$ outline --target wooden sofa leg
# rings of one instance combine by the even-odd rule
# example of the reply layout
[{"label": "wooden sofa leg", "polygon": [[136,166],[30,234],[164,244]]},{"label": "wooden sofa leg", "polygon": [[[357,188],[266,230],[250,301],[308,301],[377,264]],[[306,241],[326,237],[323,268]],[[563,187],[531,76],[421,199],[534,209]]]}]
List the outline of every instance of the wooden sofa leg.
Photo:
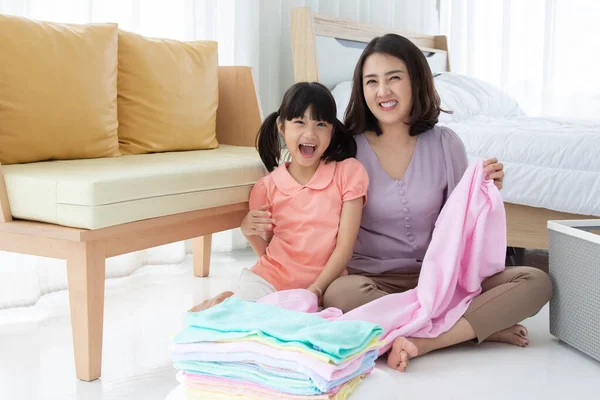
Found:
[{"label": "wooden sofa leg", "polygon": [[85,242],[76,244],[67,262],[68,287],[69,295],[76,374],[77,378],[84,381],[93,381],[101,376],[103,328],[105,277],[105,253],[103,243]]},{"label": "wooden sofa leg", "polygon": [[210,267],[210,261],[212,241],[212,235],[207,235],[192,239],[193,262],[194,272],[195,277],[206,277],[209,275]]}]

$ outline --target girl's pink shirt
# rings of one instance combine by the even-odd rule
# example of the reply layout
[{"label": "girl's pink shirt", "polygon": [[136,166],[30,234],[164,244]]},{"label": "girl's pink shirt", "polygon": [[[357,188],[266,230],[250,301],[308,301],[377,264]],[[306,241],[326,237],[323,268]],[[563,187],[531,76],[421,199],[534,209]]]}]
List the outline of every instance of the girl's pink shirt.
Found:
[{"label": "girl's pink shirt", "polygon": [[306,288],[317,279],[335,249],[343,202],[362,197],[366,198],[368,186],[368,176],[366,170],[358,160],[352,158],[339,162],[321,163],[311,180],[304,186],[298,183],[288,172],[288,163],[281,165],[268,175],[257,181],[250,194],[249,206],[252,211],[268,203],[275,223],[273,237],[264,254],[251,269],[255,273],[270,283],[278,290]]}]

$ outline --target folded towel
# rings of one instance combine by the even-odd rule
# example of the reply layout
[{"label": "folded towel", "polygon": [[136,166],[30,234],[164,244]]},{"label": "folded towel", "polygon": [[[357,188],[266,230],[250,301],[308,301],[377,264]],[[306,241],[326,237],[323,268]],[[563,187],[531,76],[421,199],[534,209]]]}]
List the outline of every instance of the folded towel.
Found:
[{"label": "folded towel", "polygon": [[283,346],[292,346],[305,349],[314,354],[326,355],[333,363],[338,364],[361,352],[375,339],[382,334],[383,330],[375,324],[362,321],[338,321],[332,322],[308,313],[289,310],[272,305],[244,301],[236,298],[229,298],[220,304],[207,310],[186,314],[186,327],[174,337],[174,343],[215,342],[237,339],[247,340],[253,337],[259,337]]},{"label": "folded towel", "polygon": [[[373,369],[377,355],[377,350],[372,350],[362,359],[362,363],[356,368],[338,370],[333,379],[325,379],[313,370],[303,365],[293,361],[275,359],[258,353],[213,353],[173,354],[174,366],[190,372],[214,375],[218,372],[221,376],[263,384],[274,389],[288,392],[287,386],[279,386],[279,377],[285,378],[285,383],[289,379],[293,379],[308,383],[323,393],[329,392],[333,388],[341,385],[357,376],[364,375]],[[294,390],[288,393],[296,393]]]},{"label": "folded towel", "polygon": [[[208,341],[206,342],[202,341],[198,342],[175,344],[181,346],[198,345],[205,344],[209,345],[245,343],[249,345],[260,344],[274,349],[282,354],[296,354],[305,356],[313,359],[318,362],[329,364],[335,367],[340,367],[345,364],[353,361],[363,356],[365,352],[375,349],[380,349],[382,342],[379,338],[373,338],[364,348],[352,355],[342,360],[332,360],[332,356],[320,352],[316,349],[309,349],[305,346],[299,346],[295,343],[282,343],[272,338],[256,336],[248,336],[241,339],[229,339],[221,341],[212,342]],[[196,327],[190,327],[183,329],[193,331],[199,329]],[[206,334],[201,329],[199,335],[205,336]]]},{"label": "folded towel", "polygon": [[228,342],[224,343],[202,343],[180,344],[172,346],[172,361],[208,361],[231,362],[245,362],[251,360],[264,364],[269,364],[269,360],[276,362],[283,361],[295,366],[294,369],[307,370],[326,380],[340,379],[358,370],[363,364],[366,358],[376,360],[377,349],[369,350],[350,360],[341,364],[333,364],[317,360],[307,355],[293,351],[281,351],[275,348],[256,342]]},{"label": "folded towel", "polygon": [[326,394],[307,396],[281,393],[259,385],[230,379],[209,377],[179,372],[176,379],[181,383],[185,385],[187,398],[196,399],[209,399],[213,400],[239,398],[249,400],[345,400],[358,386],[365,376],[359,376]]},{"label": "folded towel", "polygon": [[312,382],[308,377],[293,373],[285,374],[275,374],[270,372],[255,365],[227,364],[212,363],[212,364],[182,361],[172,363],[176,369],[191,373],[208,376],[221,377],[259,384],[281,392],[303,395],[323,394]]},{"label": "folded towel", "polygon": [[[329,380],[336,379],[358,369],[362,364],[365,357],[369,354],[377,352],[377,349],[367,350],[372,346],[368,346],[366,351],[351,359],[343,363],[337,364],[329,363],[327,359],[321,359],[299,351],[283,351],[279,348],[270,346],[256,341],[234,341],[230,342],[206,343],[174,344],[171,348],[174,361],[184,360],[207,361],[222,361],[213,358],[212,354],[230,354],[233,358],[239,353],[246,353],[261,354],[274,359],[292,361],[304,366],[314,371],[325,379]],[[242,361],[240,358],[234,361]]]}]

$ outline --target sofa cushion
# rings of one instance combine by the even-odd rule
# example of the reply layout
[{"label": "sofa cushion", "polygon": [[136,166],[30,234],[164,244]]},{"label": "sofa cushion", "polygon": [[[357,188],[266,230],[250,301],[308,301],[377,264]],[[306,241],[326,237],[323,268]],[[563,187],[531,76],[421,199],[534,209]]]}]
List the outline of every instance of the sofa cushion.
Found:
[{"label": "sofa cushion", "polygon": [[118,29],[116,24],[96,24],[82,25],[41,22],[13,16],[0,15],[0,163],[5,164],[21,163],[57,159],[74,159],[119,156],[117,130],[117,91]]},{"label": "sofa cushion", "polygon": [[266,173],[258,153],[254,148],[223,145],[217,149],[185,152],[175,152],[124,156],[112,159],[97,159],[47,162],[2,166],[13,217],[74,227],[95,229],[144,219],[248,201],[250,191],[254,183]]},{"label": "sofa cushion", "polygon": [[216,137],[216,116],[218,101],[218,70],[217,43],[210,41],[183,42],[165,39],[153,39],[129,32],[119,31],[118,109],[120,146],[122,154],[137,154],[172,151],[209,149],[216,148],[218,144]]}]

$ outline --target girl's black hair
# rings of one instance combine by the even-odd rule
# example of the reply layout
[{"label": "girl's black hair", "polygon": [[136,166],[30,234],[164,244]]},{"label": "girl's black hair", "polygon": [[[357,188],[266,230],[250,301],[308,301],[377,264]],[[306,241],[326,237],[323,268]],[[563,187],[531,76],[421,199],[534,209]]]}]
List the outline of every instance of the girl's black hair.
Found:
[{"label": "girl's black hair", "polygon": [[256,138],[256,147],[267,170],[271,172],[279,165],[281,157],[281,144],[277,124],[277,118],[283,124],[285,120],[290,120],[303,117],[306,110],[310,107],[311,111],[311,119],[318,121],[324,121],[333,125],[333,131],[331,141],[322,158],[325,162],[340,161],[356,156],[356,144],[352,136],[342,123],[337,118],[337,110],[335,101],[330,91],[323,85],[317,82],[299,82],[290,87],[285,93],[279,110],[270,114],[262,123]]}]

